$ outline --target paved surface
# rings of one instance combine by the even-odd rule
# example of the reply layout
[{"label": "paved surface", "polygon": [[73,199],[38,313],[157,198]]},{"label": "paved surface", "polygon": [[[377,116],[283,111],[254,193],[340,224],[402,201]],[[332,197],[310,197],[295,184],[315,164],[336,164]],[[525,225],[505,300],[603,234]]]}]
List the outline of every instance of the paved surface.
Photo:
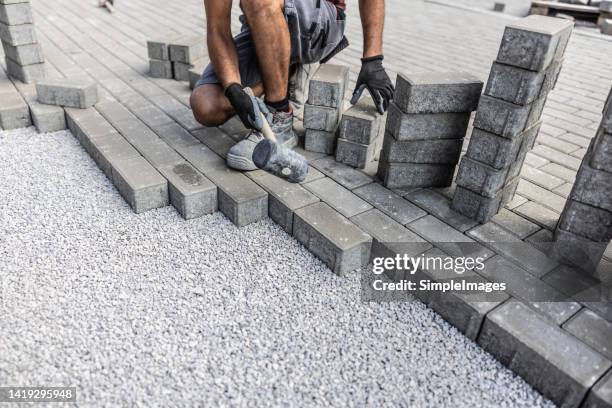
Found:
[{"label": "paved surface", "polygon": [[185,223],[171,207],[135,216],[110,183],[68,132],[38,135],[31,129],[0,133],[0,195],[10,199],[0,202],[0,251],[5,269],[0,277],[0,385],[76,385],[80,406],[117,406],[258,405],[320,406],[324,405],[419,406],[542,406],[550,405],[524,383],[421,303],[365,304],[359,301],[359,277],[338,278],[270,220],[238,230],[219,213]]}]

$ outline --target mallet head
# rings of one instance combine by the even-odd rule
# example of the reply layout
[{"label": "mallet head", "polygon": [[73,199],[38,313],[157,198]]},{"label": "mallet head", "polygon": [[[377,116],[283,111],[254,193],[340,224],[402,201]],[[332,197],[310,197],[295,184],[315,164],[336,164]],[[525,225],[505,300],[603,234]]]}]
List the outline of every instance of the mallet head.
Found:
[{"label": "mallet head", "polygon": [[296,183],[303,181],[306,177],[308,173],[308,164],[305,158],[287,147],[280,145],[268,139],[265,139],[258,143],[253,152],[253,161],[257,167],[279,177],[286,179],[291,182]]}]

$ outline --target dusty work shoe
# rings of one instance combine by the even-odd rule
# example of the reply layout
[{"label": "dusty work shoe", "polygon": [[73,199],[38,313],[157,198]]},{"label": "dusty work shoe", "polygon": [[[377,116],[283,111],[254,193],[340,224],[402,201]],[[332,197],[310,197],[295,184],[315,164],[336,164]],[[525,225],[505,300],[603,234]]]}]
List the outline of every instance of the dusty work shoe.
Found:
[{"label": "dusty work shoe", "polygon": [[298,139],[293,126],[293,122],[294,118],[292,109],[290,112],[275,111],[271,108],[272,118],[271,128],[276,137],[278,144],[291,149],[298,145]]},{"label": "dusty work shoe", "polygon": [[257,131],[251,131],[247,138],[237,143],[229,149],[226,158],[226,162],[229,167],[237,170],[246,171],[256,170],[257,168],[252,159],[253,152],[257,144],[264,139],[263,135]]}]

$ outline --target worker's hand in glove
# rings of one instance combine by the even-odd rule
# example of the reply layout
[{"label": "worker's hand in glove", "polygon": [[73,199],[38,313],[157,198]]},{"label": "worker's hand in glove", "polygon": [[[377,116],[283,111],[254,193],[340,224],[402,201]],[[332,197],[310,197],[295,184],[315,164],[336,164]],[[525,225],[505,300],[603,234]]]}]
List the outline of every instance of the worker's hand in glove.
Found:
[{"label": "worker's hand in glove", "polygon": [[271,115],[263,100],[254,96],[250,96],[239,84],[233,83],[228,86],[225,91],[226,96],[245,127],[259,131],[261,131],[264,125],[261,113],[270,121],[269,118]]},{"label": "worker's hand in glove", "polygon": [[362,67],[358,77],[356,87],[351,100],[351,104],[356,104],[364,91],[367,88],[373,99],[377,109],[380,114],[384,114],[387,109],[390,102],[394,96],[394,87],[382,64],[384,57],[381,55],[362,59]]}]

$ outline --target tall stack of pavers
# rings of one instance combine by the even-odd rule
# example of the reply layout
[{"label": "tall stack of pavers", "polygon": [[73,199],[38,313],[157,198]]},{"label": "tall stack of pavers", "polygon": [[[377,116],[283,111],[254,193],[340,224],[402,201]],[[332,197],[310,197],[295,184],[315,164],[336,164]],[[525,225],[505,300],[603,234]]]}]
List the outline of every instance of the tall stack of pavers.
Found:
[{"label": "tall stack of pavers", "polygon": [[483,84],[479,79],[462,72],[430,72],[426,73],[399,74],[397,78],[395,99],[389,108],[383,145],[378,171],[378,176],[388,188],[442,187],[451,185],[456,165],[459,161],[464,137],[467,129],[471,113],[477,106]]},{"label": "tall stack of pavers", "polygon": [[0,36],[5,55],[7,71],[9,75],[25,83],[31,83],[45,76],[44,60],[42,50],[37,41],[33,21],[31,6],[29,0],[0,0]]},{"label": "tall stack of pavers", "polygon": [[551,253],[553,257],[570,264],[590,273],[595,272],[606,248],[612,238],[612,90],[611,90],[604,108],[601,125],[595,137],[591,142],[578,172],[574,185],[556,228]]},{"label": "tall stack of pavers", "polygon": [[336,142],[338,135],[337,130],[341,119],[345,92],[348,83],[349,71],[348,67],[330,64],[322,64],[310,80],[308,99],[304,108],[305,149],[309,151],[330,154],[334,153]]},{"label": "tall stack of pavers", "polygon": [[147,44],[150,68],[150,76],[156,78],[175,79],[181,81],[190,81],[189,71],[197,65],[202,66],[201,61],[206,53],[204,37],[196,35],[167,35],[162,38],[148,41]]},{"label": "tall stack of pavers", "polygon": [[370,96],[366,96],[342,114],[339,130],[339,138],[337,139],[336,156],[336,161],[346,164],[352,167],[363,169],[366,165],[374,160],[380,151],[384,132],[385,117],[379,114],[373,101]]},{"label": "tall stack of pavers", "polygon": [[513,199],[519,180],[519,175],[527,153],[533,147],[541,123],[540,119],[548,93],[553,89],[561,69],[564,52],[572,32],[573,23],[567,20],[536,15],[532,15],[506,27],[497,59],[492,66],[485,92],[480,100],[474,122],[474,128],[466,154],[460,164],[456,180],[457,185],[452,204],[455,210],[473,219],[483,222],[489,221],[502,207]]}]

